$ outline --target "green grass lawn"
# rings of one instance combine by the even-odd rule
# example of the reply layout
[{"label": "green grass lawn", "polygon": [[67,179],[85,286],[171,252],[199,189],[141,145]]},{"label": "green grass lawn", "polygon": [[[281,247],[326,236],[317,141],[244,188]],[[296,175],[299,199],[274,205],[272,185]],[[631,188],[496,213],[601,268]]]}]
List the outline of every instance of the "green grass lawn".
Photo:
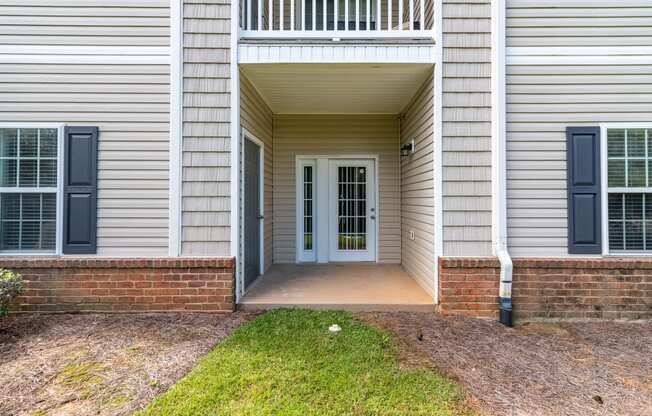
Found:
[{"label": "green grass lawn", "polygon": [[[275,310],[262,315],[238,329],[201,360],[196,368],[167,392],[153,401],[140,415],[468,415],[472,414],[465,405],[464,396],[454,382],[428,368],[403,368],[399,366],[395,346],[390,334],[364,324],[348,313],[327,311]],[[330,333],[327,328],[335,322],[343,328],[340,333]]]}]

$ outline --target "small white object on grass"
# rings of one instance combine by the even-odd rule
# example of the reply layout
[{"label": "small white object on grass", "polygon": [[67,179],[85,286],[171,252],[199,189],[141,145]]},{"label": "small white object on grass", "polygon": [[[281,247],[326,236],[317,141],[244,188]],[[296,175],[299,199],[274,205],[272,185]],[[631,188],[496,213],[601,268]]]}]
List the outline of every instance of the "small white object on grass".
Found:
[{"label": "small white object on grass", "polygon": [[336,324],[334,324],[329,327],[329,331],[334,333],[339,332],[341,331],[341,327],[338,325]]}]

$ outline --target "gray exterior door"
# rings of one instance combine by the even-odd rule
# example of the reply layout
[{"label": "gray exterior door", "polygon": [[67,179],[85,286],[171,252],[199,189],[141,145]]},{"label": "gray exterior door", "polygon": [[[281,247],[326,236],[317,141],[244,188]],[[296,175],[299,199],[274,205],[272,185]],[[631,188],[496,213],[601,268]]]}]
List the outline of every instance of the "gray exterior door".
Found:
[{"label": "gray exterior door", "polygon": [[244,284],[246,289],[260,274],[260,261],[261,257],[260,248],[260,221],[262,220],[260,206],[261,206],[260,195],[260,173],[261,169],[260,162],[260,155],[261,149],[257,144],[245,138],[244,143],[244,263]]}]

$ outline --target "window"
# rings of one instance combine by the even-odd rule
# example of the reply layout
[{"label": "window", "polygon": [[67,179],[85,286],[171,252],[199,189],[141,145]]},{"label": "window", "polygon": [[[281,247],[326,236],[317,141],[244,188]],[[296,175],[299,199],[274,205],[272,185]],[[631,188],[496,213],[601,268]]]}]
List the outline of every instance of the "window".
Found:
[{"label": "window", "polygon": [[609,251],[615,252],[622,251],[652,251],[652,128],[607,128],[607,193],[608,243]]},{"label": "window", "polygon": [[0,251],[11,251],[55,252],[57,247],[57,192],[59,181],[58,176],[59,128],[9,128],[0,126]]}]

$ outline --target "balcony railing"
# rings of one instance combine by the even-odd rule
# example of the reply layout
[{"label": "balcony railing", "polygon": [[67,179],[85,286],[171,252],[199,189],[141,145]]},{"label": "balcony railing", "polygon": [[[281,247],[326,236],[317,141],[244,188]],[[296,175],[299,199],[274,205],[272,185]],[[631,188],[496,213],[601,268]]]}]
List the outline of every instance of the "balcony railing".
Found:
[{"label": "balcony railing", "polygon": [[240,25],[242,38],[353,38],[362,39],[385,38],[433,38],[434,12],[434,0],[240,0]]}]

